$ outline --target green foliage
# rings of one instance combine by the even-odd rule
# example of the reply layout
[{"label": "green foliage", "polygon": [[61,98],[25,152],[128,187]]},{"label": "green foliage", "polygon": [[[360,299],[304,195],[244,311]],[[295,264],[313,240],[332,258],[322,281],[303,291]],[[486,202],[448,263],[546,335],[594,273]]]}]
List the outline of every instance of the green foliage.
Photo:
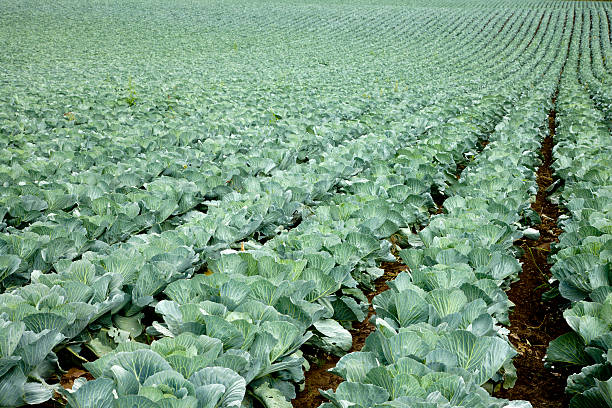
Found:
[{"label": "green foliage", "polygon": [[[568,386],[576,407],[605,402],[609,392],[609,297],[610,225],[607,204],[609,175],[604,147],[608,144],[610,51],[602,5],[589,4],[561,8],[533,2],[419,1],[401,5],[391,1],[340,1],[341,6],[315,0],[289,6],[262,1],[208,2],[141,0],[137,2],[2,2],[3,82],[0,81],[0,406],[41,404],[60,392],[71,407],[288,407],[304,377],[301,347],[343,356],[334,372],[346,379],[335,392],[325,391],[329,406],[395,407],[414,406],[527,407],[529,403],[492,398],[481,385],[491,382],[510,384],[515,380],[511,359],[515,354],[500,323],[508,323],[509,302],[503,290],[520,272],[512,242],[531,235],[529,204],[536,190],[537,153],[560,70],[565,67],[559,100],[559,138],[554,169],[566,183],[557,194],[571,215],[554,258],[560,293],[575,303],[565,316],[575,332],[554,342],[548,359],[588,365]],[[375,330],[362,352],[346,354],[352,346],[350,325],[367,317],[369,304],[365,293],[383,273],[381,262],[395,262],[395,249],[409,267],[373,300]],[[98,358],[85,365],[95,380],[77,379],[69,391],[50,381],[68,367],[56,358],[69,354],[81,362],[93,352]],[[542,11],[550,15],[550,23],[538,28]]]}]

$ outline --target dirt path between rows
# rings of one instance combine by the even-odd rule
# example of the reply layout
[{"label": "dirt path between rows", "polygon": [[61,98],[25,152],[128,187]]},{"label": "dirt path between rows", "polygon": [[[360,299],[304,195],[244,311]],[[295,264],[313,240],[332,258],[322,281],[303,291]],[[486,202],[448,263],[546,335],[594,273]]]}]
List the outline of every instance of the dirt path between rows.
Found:
[{"label": "dirt path between rows", "polygon": [[568,406],[568,400],[564,391],[568,374],[562,369],[550,370],[545,368],[543,361],[549,342],[570,330],[562,316],[563,301],[558,297],[549,302],[542,302],[542,294],[550,288],[548,281],[551,275],[547,260],[550,250],[551,243],[558,242],[558,236],[562,232],[556,223],[561,213],[559,207],[549,202],[546,190],[553,182],[551,165],[556,112],[552,110],[549,114],[549,134],[543,141],[541,150],[543,161],[537,173],[538,194],[531,208],[541,216],[542,223],[534,228],[540,231],[540,237],[537,241],[522,239],[516,243],[525,251],[520,260],[523,268],[519,281],[515,282],[507,293],[509,298],[515,305],[511,316],[510,339],[520,355],[514,358],[518,379],[514,388],[497,392],[496,396],[513,400],[518,399],[531,401],[533,408],[560,408]]},{"label": "dirt path between rows", "polygon": [[[305,354],[311,354],[309,361],[311,368],[306,374],[305,387],[303,391],[298,393],[296,399],[292,400],[293,407],[298,408],[315,408],[323,403],[328,401],[320,395],[319,390],[335,389],[344,379],[327,371],[336,366],[339,358],[335,356],[326,354],[321,354],[319,350],[315,356],[315,350],[304,348]],[[372,305],[372,299],[377,295],[388,289],[386,282],[393,280],[400,272],[408,268],[399,262],[394,263],[384,263],[380,266],[384,271],[384,275],[375,281],[375,290],[366,294],[369,304],[369,313],[364,321],[353,324],[353,329],[349,330],[353,338],[352,348],[348,352],[353,352],[361,350],[369,334],[375,330],[375,326],[370,323],[370,319],[374,313]]]}]

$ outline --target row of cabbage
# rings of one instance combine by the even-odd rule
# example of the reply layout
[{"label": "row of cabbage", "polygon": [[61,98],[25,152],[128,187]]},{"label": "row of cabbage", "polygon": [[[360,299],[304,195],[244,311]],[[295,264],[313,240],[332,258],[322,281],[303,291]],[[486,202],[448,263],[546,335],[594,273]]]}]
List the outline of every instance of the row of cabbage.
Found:
[{"label": "row of cabbage", "polygon": [[[283,181],[288,179],[287,175],[296,173],[297,169],[289,163],[296,160],[295,148],[284,145],[282,149],[264,147],[262,157],[252,154],[248,158],[243,154],[228,154],[222,166],[216,163],[219,154],[207,140],[203,147],[191,147],[163,153],[156,152],[116,163],[92,167],[63,182],[59,174],[51,174],[58,184],[36,186],[47,169],[43,166],[32,175],[33,166],[21,172],[22,162],[6,169],[11,178],[9,185],[14,186],[4,191],[9,200],[3,210],[14,215],[20,222],[39,218],[42,210],[51,217],[23,230],[8,229],[11,233],[3,235],[3,253],[19,257],[4,261],[10,266],[3,269],[3,278],[12,273],[18,282],[28,277],[31,270],[48,271],[58,259],[72,259],[102,242],[110,244],[127,239],[130,235],[156,225],[160,230],[171,226],[159,227],[169,216],[184,213],[198,205],[219,206],[217,202],[209,202],[213,198],[219,198],[246,187],[226,184],[249,184],[245,177],[267,175],[274,169],[281,169],[271,179]],[[300,197],[308,202],[315,201],[329,188],[330,181],[309,178],[306,183],[295,184],[306,177],[295,177],[284,183],[299,198],[285,211],[291,213],[291,207],[300,204]],[[279,223],[263,228],[262,235],[273,233],[275,227],[286,222],[287,214],[281,214]],[[256,138],[254,143],[236,146],[237,151],[262,143],[262,138]],[[276,214],[265,206],[260,216],[272,219]],[[310,156],[321,161],[320,150],[309,148]],[[407,108],[414,110],[424,103],[420,102],[411,106],[400,105],[405,112]],[[31,160],[22,165],[38,166],[41,160]],[[315,138],[307,139],[300,148],[308,148]],[[319,170],[304,166],[309,174],[318,174]],[[276,146],[280,140],[274,139],[267,144]],[[325,133],[315,139],[319,141],[327,139]],[[320,182],[321,189],[307,187]],[[229,208],[219,208],[218,213],[227,213]],[[59,183],[69,191],[56,190]],[[60,210],[72,208],[72,213],[66,214]],[[213,158],[207,160],[209,151],[214,151]],[[50,245],[48,237],[53,237],[54,245]],[[257,190],[252,194],[261,195],[261,191]],[[160,173],[165,176],[153,178]],[[322,150],[331,148],[327,144]],[[10,279],[5,285],[12,285]],[[405,99],[413,99],[411,94]],[[60,169],[65,166],[56,164]]]},{"label": "row of cabbage", "polygon": [[[609,70],[603,70],[602,56],[597,50],[600,44],[608,44],[606,56],[610,57],[608,30],[597,31],[597,20],[589,10],[577,8],[575,30],[570,49],[570,55],[561,81],[557,102],[557,123],[553,167],[556,175],[562,182],[562,188],[552,197],[568,211],[559,224],[564,229],[555,248],[556,252],[551,259],[553,263],[552,272],[559,285],[559,293],[572,304],[563,314],[572,331],[552,341],[547,352],[546,360],[551,364],[568,364],[582,369],[568,378],[566,391],[571,397],[570,407],[575,408],[612,405],[612,297],[611,252],[612,248],[610,203],[612,180],[609,158],[612,148],[609,125],[605,119],[610,117],[611,107],[601,103],[606,97],[605,78],[609,76]],[[602,83],[591,75],[591,66],[595,70]]]},{"label": "row of cabbage", "polygon": [[[44,263],[39,259],[47,256],[47,251],[31,244],[26,244],[17,239],[12,248],[8,249],[5,245],[5,250],[10,253],[11,251],[18,252],[19,256],[12,256],[4,257],[5,264],[4,274],[11,272],[17,267],[21,267],[21,265],[27,265],[25,269],[25,274],[28,274],[33,270],[45,272],[52,266],[48,265],[55,262],[61,270],[65,268],[66,260],[70,260],[71,256],[56,254],[59,259],[64,261],[58,263],[51,253],[47,263]],[[254,229],[252,223],[248,225],[247,232],[239,231],[237,232],[235,227],[232,231],[231,225],[229,233],[225,228],[220,228],[224,231],[219,231],[218,223],[222,226],[228,223],[224,221],[228,218],[227,214],[231,214],[232,222],[236,222],[236,218],[241,220],[241,217],[234,212],[228,211],[234,207],[240,207],[241,209],[247,206],[253,207],[253,198],[250,202],[234,193],[233,200],[229,200],[228,207],[222,207],[214,217],[211,217],[201,224],[208,225],[213,225],[216,230],[211,232],[218,241],[223,242],[235,242],[241,239],[245,236],[249,235],[250,230]],[[60,227],[62,221],[66,221],[65,219],[61,219],[56,222],[49,222],[36,224],[37,231],[42,231],[47,232],[50,238],[53,237],[53,245],[49,248],[49,252],[54,251],[60,254],[62,247],[70,247],[70,242],[63,242],[59,238],[63,234],[53,229],[54,226]],[[272,189],[268,183],[264,186],[254,192],[256,193],[263,194],[262,190],[266,189],[270,190],[270,195],[277,197],[286,197],[290,193],[295,192],[295,187],[287,189],[281,192]],[[289,207],[288,209],[282,208],[285,211],[280,218],[284,220],[294,215],[292,210],[300,204],[294,200],[288,205],[282,202],[279,204],[273,202],[272,206],[275,210],[274,204],[278,207]],[[88,244],[85,248],[101,251],[97,247],[101,247],[103,252],[108,248],[102,243],[96,240],[92,242],[89,239]],[[65,222],[70,226],[67,228],[71,233],[75,230],[82,232],[84,228],[77,222]],[[318,198],[317,194],[309,193],[311,194],[299,194],[303,199],[306,195],[306,204],[310,204]],[[117,260],[112,259],[102,264],[104,269],[114,271],[115,267],[111,264],[117,263],[121,263]],[[341,166],[332,169],[332,175],[324,174],[331,179],[338,175],[333,173],[338,168],[346,173],[347,169],[352,170],[348,165]],[[342,146],[343,150],[334,150],[329,153],[328,158],[333,156],[344,155],[343,151],[347,150],[346,146]],[[364,148],[359,146],[353,150],[348,150],[346,156],[357,156],[356,151]],[[242,183],[249,186],[257,183],[252,178]],[[197,247],[202,248],[208,241],[202,242],[199,238]],[[74,256],[79,256],[82,252],[73,249],[71,255]],[[263,210],[263,215],[273,219],[274,214],[267,213]],[[121,274],[129,276],[132,272],[129,270],[123,270]],[[263,216],[255,217],[250,213],[246,215],[251,217],[246,221],[251,221],[252,218],[263,218]],[[254,227],[264,229],[268,224],[263,222],[263,228],[260,224]],[[81,236],[74,241],[82,242],[86,239]],[[317,180],[313,180],[312,177],[307,181],[316,185]],[[328,189],[330,184],[334,184],[327,179],[327,183],[324,183]],[[220,220],[219,214],[226,214],[226,216]],[[317,174],[317,171],[313,171],[310,167],[311,174]],[[294,177],[297,179],[305,179],[303,175],[302,177]],[[267,196],[268,200],[263,200],[265,205],[269,199]],[[130,266],[123,269],[133,269]],[[365,145],[370,142],[367,139]],[[242,228],[246,224],[243,222]],[[216,245],[210,245],[214,248]],[[276,177],[280,179],[283,177]],[[351,161],[349,164],[353,164]]]},{"label": "row of cabbage", "polygon": [[[285,238],[276,238],[264,247],[245,253],[225,254],[219,262],[212,265],[213,275],[199,275],[190,280],[179,280],[169,285],[165,292],[171,300],[158,303],[156,311],[164,317],[164,323],[153,323],[153,329],[169,336],[181,336],[187,333],[226,334],[222,342],[231,349],[226,352],[234,356],[232,365],[218,368],[232,368],[241,377],[231,376],[243,389],[242,377],[245,381],[247,391],[267,404],[278,403],[295,396],[292,383],[301,379],[299,355],[288,355],[310,336],[305,330],[314,325],[313,344],[333,352],[344,352],[350,345],[350,336],[336,321],[362,320],[364,308],[349,297],[326,296],[344,286],[347,293],[357,294],[356,283],[348,273],[364,270],[359,266],[372,268],[372,258],[388,257],[389,243],[371,238],[385,238],[401,227],[417,223],[418,215],[426,212],[426,193],[432,186],[408,179],[410,186],[425,197],[413,196],[396,204],[396,214],[377,211],[373,206],[365,212],[354,200],[386,205],[393,204],[399,193],[410,193],[409,188],[399,189],[400,174],[426,170],[422,163],[414,163],[414,157],[432,157],[431,147],[420,152],[404,151],[410,158],[400,155],[397,161],[378,163],[369,180],[358,180],[360,188],[347,188],[346,197],[339,197],[335,205],[319,207],[314,215]],[[435,145],[443,146],[458,159],[462,156],[452,150],[463,144],[474,149],[479,135],[473,132],[473,124],[496,123],[500,116],[474,116],[483,106],[465,113],[466,123],[449,125],[432,131],[428,138],[435,140],[446,134],[448,139]],[[264,361],[254,348],[263,346],[259,339],[266,332],[278,338],[281,330],[271,331],[280,322],[288,323],[282,325],[286,333],[281,350],[285,355],[266,352]],[[320,268],[324,273],[313,279],[318,287],[304,298],[304,283],[300,278],[313,276],[313,268]],[[386,180],[380,178],[384,167],[398,169],[398,163],[415,165]],[[106,365],[114,363],[115,353],[111,353],[89,366],[96,375],[103,374],[102,370],[94,368],[94,364]],[[452,161],[446,170],[441,164],[429,170],[441,175],[427,179],[434,180],[457,165]],[[375,201],[375,197],[385,193],[388,183],[396,184],[386,202]],[[282,254],[291,261],[274,265],[275,254]],[[209,360],[201,364],[230,364],[224,357],[214,361]],[[143,398],[152,396],[139,389],[142,404],[153,404]],[[245,321],[263,329],[250,328],[244,338]],[[103,383],[112,388],[111,381],[91,382],[88,387]],[[418,203],[420,208],[405,209],[411,201]],[[128,395],[137,392],[135,388],[120,391]],[[91,395],[86,387],[82,394],[77,390],[75,395]],[[468,139],[464,143],[457,137],[463,133]],[[496,106],[503,111],[503,101],[498,100]],[[315,232],[326,239],[314,238]],[[268,376],[276,370],[276,378]],[[124,350],[132,346],[122,346],[119,350]],[[231,322],[223,327],[223,320]],[[287,248],[286,243],[291,243],[293,248]],[[137,397],[126,397],[133,402]],[[468,101],[459,99],[459,105]],[[226,401],[223,395],[217,401]],[[242,353],[236,351],[241,345]]]},{"label": "row of cabbage", "polygon": [[[62,107],[47,103],[45,109],[35,110],[36,98],[19,93],[11,96],[4,124],[29,120],[33,122],[25,128],[12,129],[8,125],[2,132],[13,137],[5,146],[8,154],[2,157],[6,187],[4,208],[9,225],[21,225],[40,217],[41,213],[71,208],[78,202],[81,207],[91,207],[88,201],[110,192],[126,194],[124,190],[140,188],[159,175],[176,175],[196,184],[198,192],[203,198],[225,181],[230,180],[233,173],[264,174],[288,161],[305,159],[328,147],[330,142],[338,143],[367,132],[367,124],[359,121],[367,118],[374,103],[364,98],[355,105],[336,103],[334,115],[325,114],[330,108],[317,110],[306,119],[292,117],[290,121],[282,121],[286,108],[276,112],[262,112],[247,105],[250,110],[231,112],[226,104],[216,101],[214,113],[197,109],[187,124],[178,125],[157,120],[154,131],[149,115],[154,109],[146,103],[103,110],[92,115],[108,121],[117,117],[120,125],[129,117],[129,122],[118,127],[124,132],[118,136],[116,128],[106,132],[97,130],[95,117],[80,121],[63,112]],[[216,125],[219,107],[226,113],[241,118],[245,123],[240,127],[235,124],[229,130],[205,126]],[[99,100],[73,107],[86,112],[107,104],[102,95]],[[173,179],[163,185],[172,191],[171,197],[156,195],[155,199],[173,202],[180,193],[171,189]],[[422,34],[415,35],[415,26],[401,34],[418,43]],[[174,144],[178,148],[160,155],[158,151]],[[133,219],[134,208],[121,212]],[[188,115],[177,107],[175,114],[184,118]],[[227,99],[227,95],[217,92],[212,98]],[[125,198],[117,198],[119,205],[127,206]],[[142,214],[161,210],[146,207]],[[412,93],[406,99],[423,101]],[[227,162],[227,168],[218,169],[219,162]],[[102,199],[95,207],[107,207]],[[314,123],[319,137],[313,139]],[[245,162],[249,163],[248,170],[238,165]],[[180,190],[194,190],[192,184]],[[255,148],[264,145],[263,154]],[[434,94],[437,89],[434,85],[429,91]],[[145,119],[149,127],[140,126]],[[139,198],[148,203],[156,200]],[[311,152],[312,144],[320,144]],[[444,35],[435,42],[441,44]],[[31,100],[20,100],[29,96]],[[159,222],[159,215],[153,222]]]},{"label": "row of cabbage", "polygon": [[[279,119],[268,131],[260,128],[257,138],[247,132],[233,137],[237,144],[225,144],[222,151],[215,137],[202,140],[188,139],[189,145],[177,135],[176,146],[163,151],[151,148],[149,152],[134,155],[128,154],[117,162],[102,162],[99,166],[85,156],[84,162],[59,160],[38,153],[56,149],[58,141],[68,140],[69,146],[64,150],[82,158],[82,151],[98,144],[98,139],[84,141],[72,133],[64,133],[63,128],[55,129],[58,136],[32,146],[27,152],[36,160],[21,161],[9,154],[3,174],[9,178],[4,183],[11,187],[2,191],[6,199],[1,210],[7,218],[5,224],[26,224],[25,228],[8,227],[1,238],[3,263],[0,275],[6,288],[26,282],[33,270],[49,272],[57,261],[76,259],[87,251],[106,251],[108,245],[123,241],[142,231],[161,232],[183,224],[190,216],[178,217],[195,208],[206,211],[209,225],[221,225],[213,231],[213,239],[220,243],[235,242],[255,233],[260,238],[274,235],[279,227],[291,225],[301,218],[295,211],[305,205],[312,206],[335,190],[338,181],[362,170],[364,163],[352,163],[348,166],[336,166],[334,158],[344,155],[356,155],[352,142],[363,146],[371,142],[365,136],[376,118],[381,119],[391,113],[394,120],[385,127],[393,129],[399,121],[397,111],[405,115],[450,96],[445,94],[428,99],[416,97],[425,90],[420,86],[416,92],[404,92],[401,99],[386,104],[365,102],[360,111],[343,114],[342,120],[309,128],[298,136],[287,128],[296,125],[291,121],[286,125]],[[444,34],[430,48],[436,48],[447,39]],[[435,95],[442,87],[431,86],[428,91]],[[112,157],[112,150],[103,149],[98,153]],[[333,139],[336,133],[349,134],[340,140]],[[365,119],[351,126],[347,126],[356,117]],[[41,164],[49,160],[54,171]],[[280,136],[286,134],[290,140],[284,143]],[[161,135],[162,143],[173,143]],[[77,132],[82,134],[89,130],[85,127]],[[447,58],[459,59],[456,55],[449,54]],[[427,32],[414,36],[417,40]],[[38,135],[44,140],[46,132]]]},{"label": "row of cabbage", "polygon": [[[86,275],[91,271],[87,271],[88,267],[90,269],[90,265],[82,263],[78,266],[81,266],[82,271],[77,273],[77,274],[81,273],[85,275]],[[79,325],[77,325],[71,327],[71,334],[74,334],[78,332],[80,328]],[[60,325],[61,323],[56,321],[55,324]],[[96,372],[95,369],[92,368],[92,372]],[[25,319],[29,322],[30,322],[31,319]],[[77,271],[70,271],[72,272],[76,272]],[[73,269],[77,269],[76,267]],[[64,321],[64,325],[65,327],[65,323]]]},{"label": "row of cabbage", "polygon": [[[388,217],[404,226],[405,220],[397,221],[397,214],[385,214],[372,207],[361,214],[360,228],[352,227],[353,233],[347,235],[347,229],[341,232],[343,239],[332,235],[324,242],[310,234],[304,234],[300,242],[305,248],[309,242],[314,247],[296,260],[278,261],[274,252],[234,254],[223,254],[218,261],[206,260],[213,275],[198,275],[190,280],[179,280],[169,285],[163,294],[169,299],[156,303],[156,312],[164,319],[163,323],[154,322],[148,334],[172,337],[185,333],[195,333],[221,339],[224,347],[233,355],[239,350],[249,350],[227,362],[218,356],[192,361],[198,369],[215,365],[225,365],[239,372],[254,391],[260,385],[256,380],[276,371],[293,369],[291,380],[297,382],[301,380],[301,358],[287,355],[311,336],[304,331],[312,325],[329,335],[321,340],[333,348],[345,350],[350,346],[351,337],[331,316],[338,320],[359,320],[363,318],[363,307],[350,297],[344,297],[338,303],[331,295],[342,286],[350,288],[348,292],[358,298],[364,298],[350,274],[357,262],[361,261],[364,267],[372,267],[375,259],[390,258],[388,241],[380,242],[358,231],[364,230],[370,233],[385,222],[389,228],[395,228]],[[82,275],[77,268],[89,269],[87,275],[94,276],[94,265],[87,259],[70,264],[69,270],[62,271],[57,278],[50,274],[34,276],[35,284],[46,283],[47,287],[67,281],[74,282],[73,277]],[[139,327],[132,337],[137,336],[143,328],[137,322],[141,317],[139,304],[133,301],[126,312],[114,316],[114,325],[121,328],[119,335],[135,327]],[[402,202],[405,207],[412,201],[414,205],[402,211],[408,219],[418,219],[418,215],[429,210],[427,196],[412,196]],[[67,320],[60,322],[56,323],[68,337],[78,334],[91,319],[82,320],[83,325]],[[117,336],[112,330],[106,331],[88,344],[99,354],[108,353],[108,333]],[[158,279],[155,283],[141,270],[139,287],[132,289],[132,297],[137,296],[144,284],[166,285],[169,280]],[[279,354],[263,351],[284,337],[292,346]],[[129,342],[119,346],[114,352],[132,351],[145,345],[135,342]],[[22,319],[32,327],[32,321],[49,317],[37,310]],[[26,299],[37,286],[31,285],[13,292]],[[194,373],[174,365],[173,369],[188,378]],[[22,300],[12,308],[28,313]],[[95,362],[100,365],[107,364],[112,353]],[[103,373],[92,365],[86,365],[95,376]],[[165,237],[174,236],[184,231],[180,228],[176,231],[164,233]],[[49,320],[36,327],[37,331],[49,327]],[[294,386],[281,383],[275,387],[286,390]],[[217,398],[216,403],[224,400],[223,396],[211,394],[210,398]],[[427,189],[418,184],[412,187],[418,192]],[[149,304],[153,298],[140,300],[141,306]],[[120,389],[119,393],[131,393],[133,389]],[[181,404],[190,404],[192,400],[183,398]],[[408,187],[401,192],[405,195],[411,192]],[[255,369],[246,364],[257,362]],[[261,337],[265,338],[267,346],[261,344]],[[381,230],[384,237],[395,229],[388,232]],[[439,170],[430,165],[437,175]],[[85,400],[97,401],[89,396]],[[70,299],[74,305],[78,299]],[[250,375],[247,368],[254,370]]]},{"label": "row of cabbage", "polygon": [[609,57],[612,53],[612,32],[610,16],[612,12],[607,4],[595,4],[588,7],[577,9],[576,18],[583,28],[578,47],[580,48],[578,66],[578,80],[585,86],[597,109],[601,110],[608,127],[612,130],[612,62]]},{"label": "row of cabbage", "polygon": [[[492,130],[522,89],[504,96],[482,97],[488,90],[448,89],[448,85],[429,86],[416,82],[419,92],[439,91],[439,95],[413,103],[402,99],[419,93],[404,93],[387,108],[372,115],[371,121],[382,120],[387,112],[395,119],[384,124],[388,131],[362,135],[357,132],[351,145],[339,138],[332,142],[314,126],[306,132],[308,153],[285,169],[271,169],[264,147],[261,160],[253,159],[253,170],[230,171],[245,155],[240,150],[228,160],[230,187],[224,174],[213,174],[214,186],[222,186],[219,200],[210,200],[201,188],[195,200],[207,206],[207,213],[192,211],[170,223],[130,237],[135,231],[122,234],[117,241],[128,240],[111,246],[114,239],[94,239],[73,257],[64,254],[45,264],[24,262],[33,283],[3,295],[1,394],[5,405],[40,402],[52,394],[44,379],[55,370],[57,346],[78,355],[84,345],[102,358],[85,365],[98,380],[84,383],[81,379],[66,396],[72,406],[110,406],[114,404],[153,406],[227,406],[252,403],[254,399],[281,405],[294,396],[294,383],[301,381],[303,360],[297,350],[304,342],[341,354],[351,345],[349,333],[340,325],[364,318],[365,298],[358,288],[380,274],[375,262],[390,258],[387,236],[422,225],[432,207],[429,190],[446,190],[459,161],[475,152],[479,138]],[[522,11],[511,17],[488,15],[493,24],[484,28],[477,37],[460,36],[460,46],[431,60],[439,66],[453,62],[436,72],[436,76],[457,75],[463,57],[478,56],[461,78],[474,75],[488,85],[523,80],[537,71],[538,62],[551,63],[548,52],[556,48],[548,29],[538,29],[539,14]],[[197,149],[179,149],[165,162],[171,169],[164,183],[173,187],[190,161],[180,162],[176,156],[220,159],[213,144]],[[32,223],[55,241],[64,221],[80,233],[88,229],[71,217]],[[261,247],[256,241],[244,244],[249,251],[237,254],[226,250],[249,237],[272,236],[282,234]],[[466,13],[446,29],[448,37],[477,26]],[[143,309],[153,305],[163,322],[143,322]],[[423,56],[432,54],[448,38],[444,36],[421,51]],[[293,225],[297,212],[305,221],[288,233],[276,227]],[[12,254],[4,258],[6,271],[22,264]],[[204,266],[212,272],[185,279]],[[127,340],[146,337],[159,339],[149,343]],[[190,172],[196,179],[209,162]],[[283,123],[282,113],[273,115],[273,123]],[[505,70],[500,70],[497,61],[506,58]],[[424,82],[427,73],[414,68]],[[126,168],[122,161],[110,173]],[[178,139],[177,146],[195,139]],[[483,85],[473,78],[470,87]],[[485,48],[492,58],[479,54]],[[135,186],[146,179],[136,177]],[[101,210],[109,202],[100,200]],[[406,110],[416,113],[406,118]],[[433,22],[434,12],[426,16]]]},{"label": "row of cabbage", "polygon": [[[492,407],[530,406],[528,402],[499,400],[492,397],[481,386],[488,382],[503,382],[505,386],[513,386],[515,375],[511,360],[516,354],[507,337],[508,331],[497,323],[508,324],[508,311],[511,304],[503,290],[516,278],[520,269],[513,246],[514,241],[523,235],[521,231],[538,218],[530,209],[530,203],[536,192],[535,172],[540,162],[538,154],[541,139],[546,129],[550,102],[564,58],[562,49],[559,56],[549,55],[550,65],[546,68],[539,67],[534,78],[547,78],[516,103],[515,108],[497,125],[488,145],[462,173],[460,179],[447,190],[449,196],[444,203],[445,214],[433,216],[428,226],[407,240],[412,247],[399,252],[409,269],[387,284],[392,288],[375,297],[373,303],[376,313],[372,320],[378,329],[369,336],[362,351],[349,354],[342,358],[332,371],[345,379],[334,393],[330,390],[322,392],[330,401],[321,407],[451,407],[455,406]],[[561,32],[562,26],[558,25],[556,35],[563,39],[559,45],[567,43],[569,31]]]}]

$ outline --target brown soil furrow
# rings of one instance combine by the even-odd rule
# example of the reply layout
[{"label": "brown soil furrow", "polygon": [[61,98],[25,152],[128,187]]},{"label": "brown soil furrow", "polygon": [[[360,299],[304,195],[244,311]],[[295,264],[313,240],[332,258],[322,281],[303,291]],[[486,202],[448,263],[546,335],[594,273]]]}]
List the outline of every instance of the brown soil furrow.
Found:
[{"label": "brown soil furrow", "polygon": [[551,243],[557,242],[561,229],[556,225],[561,209],[548,201],[546,189],[553,183],[551,165],[556,112],[552,110],[549,115],[549,135],[544,139],[541,150],[543,161],[537,173],[538,192],[535,201],[531,207],[542,217],[542,224],[534,227],[540,231],[540,238],[536,241],[523,239],[518,242],[524,253],[520,260],[523,268],[519,281],[513,283],[507,297],[516,304],[511,315],[510,340],[520,354],[513,360],[517,371],[518,379],[514,388],[500,391],[495,396],[511,399],[529,400],[535,408],[558,408],[567,406],[568,402],[564,391],[568,373],[562,371],[545,369],[543,361],[549,342],[569,330],[562,314],[562,300],[558,298],[549,302],[543,302],[542,295],[549,288],[550,266],[547,261]]},{"label": "brown soil furrow", "polygon": [[[316,356],[319,361],[310,361],[311,369],[306,373],[305,386],[304,390],[298,393],[296,399],[292,400],[292,405],[295,407],[315,408],[328,401],[320,395],[318,390],[336,389],[343,379],[327,371],[336,366],[339,358],[336,356],[326,354],[321,356],[320,350]],[[393,280],[399,273],[408,267],[398,262],[393,263],[383,263],[380,267],[384,269],[384,275],[375,281],[375,290],[367,294],[369,305],[369,312],[365,320],[353,324],[353,328],[349,330],[353,338],[352,348],[348,352],[353,352],[361,350],[369,334],[375,330],[375,326],[370,323],[370,319],[374,313],[372,305],[372,299],[378,294],[388,289],[386,282]],[[305,355],[309,352],[317,353],[317,350],[309,350],[305,348]]]}]

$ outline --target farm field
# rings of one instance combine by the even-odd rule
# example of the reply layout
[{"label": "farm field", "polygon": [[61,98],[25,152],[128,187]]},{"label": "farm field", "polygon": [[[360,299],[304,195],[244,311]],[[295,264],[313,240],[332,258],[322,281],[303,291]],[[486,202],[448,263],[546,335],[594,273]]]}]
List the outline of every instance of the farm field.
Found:
[{"label": "farm field", "polygon": [[612,406],[612,1],[471,0],[104,0],[0,1],[0,407],[142,408],[315,408],[589,408]]}]

